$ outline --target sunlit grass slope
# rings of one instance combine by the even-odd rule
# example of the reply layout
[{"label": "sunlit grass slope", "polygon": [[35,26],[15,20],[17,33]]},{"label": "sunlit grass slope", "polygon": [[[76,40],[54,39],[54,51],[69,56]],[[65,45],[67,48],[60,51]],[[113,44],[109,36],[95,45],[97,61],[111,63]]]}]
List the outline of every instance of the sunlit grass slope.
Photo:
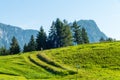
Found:
[{"label": "sunlit grass slope", "polygon": [[77,80],[75,79],[80,80],[120,80],[120,42],[113,42],[109,43],[105,43],[87,44],[75,46],[72,46],[64,48],[52,49],[51,50],[39,51],[17,54],[18,55],[0,56],[0,80]]},{"label": "sunlit grass slope", "polygon": [[[43,51],[44,55],[48,55],[46,56],[49,57],[56,62],[60,63],[61,64],[65,64],[73,68],[75,68],[79,66],[80,67],[79,72],[77,75],[78,79],[81,80],[81,79],[84,80],[119,80],[120,78],[120,42],[112,42],[108,43],[104,43],[88,44],[76,46],[73,46],[65,48],[62,48],[53,50]],[[74,76],[70,76],[67,78],[71,78],[73,79],[76,77]]]}]

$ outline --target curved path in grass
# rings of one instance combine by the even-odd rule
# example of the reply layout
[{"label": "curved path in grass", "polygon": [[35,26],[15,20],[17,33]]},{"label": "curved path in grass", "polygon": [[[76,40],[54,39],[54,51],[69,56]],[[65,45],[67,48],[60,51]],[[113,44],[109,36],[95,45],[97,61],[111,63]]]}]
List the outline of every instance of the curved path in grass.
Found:
[{"label": "curved path in grass", "polygon": [[43,68],[49,72],[54,73],[52,74],[62,75],[75,74],[76,72],[72,70],[70,70],[64,67],[64,66],[57,63],[53,61],[44,55],[39,53],[37,54],[32,54],[28,57],[32,63],[33,63]]}]

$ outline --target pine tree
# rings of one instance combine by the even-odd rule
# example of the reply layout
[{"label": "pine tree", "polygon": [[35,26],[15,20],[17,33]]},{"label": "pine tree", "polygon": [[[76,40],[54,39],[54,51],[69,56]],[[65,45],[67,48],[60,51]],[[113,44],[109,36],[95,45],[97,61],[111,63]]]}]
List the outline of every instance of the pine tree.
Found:
[{"label": "pine tree", "polygon": [[82,40],[82,36],[80,26],[78,26],[76,21],[74,21],[72,26],[71,26],[73,34],[74,42],[76,44],[82,44],[83,43]]},{"label": "pine tree", "polygon": [[106,39],[106,41],[111,42],[116,41],[114,39],[109,37],[109,38]]},{"label": "pine tree", "polygon": [[10,52],[11,54],[15,54],[20,53],[20,48],[17,40],[14,36],[12,39],[12,41],[10,45]]},{"label": "pine tree", "polygon": [[86,30],[84,29],[86,28],[82,28],[82,42],[86,44],[87,43],[89,43],[89,41]]},{"label": "pine tree", "polygon": [[58,17],[55,23],[55,27],[56,31],[55,30],[56,34],[56,46],[58,47],[62,47],[72,45],[72,36],[70,30],[70,28],[66,20],[65,20],[62,22]]},{"label": "pine tree", "polygon": [[36,42],[37,46],[37,50],[46,49],[47,47],[47,43],[46,45],[47,41],[46,43],[47,39],[47,37],[45,32],[44,31],[43,27],[41,27],[39,32],[37,36]]},{"label": "pine tree", "polygon": [[30,42],[28,44],[28,49],[27,47],[28,51],[35,51],[36,49],[36,43],[34,39],[34,38],[33,34],[30,39]]},{"label": "pine tree", "polygon": [[58,17],[55,23],[56,33],[56,40],[57,38],[56,43],[57,48],[58,47],[62,47],[63,46],[62,42],[63,36],[63,32],[64,30],[62,20],[61,22],[59,18]]},{"label": "pine tree", "polygon": [[0,50],[0,55],[8,55],[9,53],[9,49],[8,51],[5,47],[1,47]]},{"label": "pine tree", "polygon": [[47,41],[47,45],[48,49],[52,48],[56,48],[57,46],[57,38],[56,40],[57,36],[56,31],[55,23],[54,20],[50,29],[49,35]]},{"label": "pine tree", "polygon": [[48,43],[51,47],[49,48],[54,48],[68,46],[72,45],[73,41],[72,43],[72,37],[70,29],[70,27],[65,19],[63,22],[58,18],[57,18],[55,22],[52,23],[52,24],[48,38]]},{"label": "pine tree", "polygon": [[102,36],[99,41],[102,42],[106,41]]},{"label": "pine tree", "polygon": [[67,22],[66,20],[62,21],[64,22],[63,25],[63,29],[62,38],[63,36],[62,41],[62,46],[71,46],[73,43],[72,34],[70,28],[70,27]]},{"label": "pine tree", "polygon": [[28,51],[28,46],[25,42],[25,44],[23,48],[23,52],[28,52],[29,50]]}]

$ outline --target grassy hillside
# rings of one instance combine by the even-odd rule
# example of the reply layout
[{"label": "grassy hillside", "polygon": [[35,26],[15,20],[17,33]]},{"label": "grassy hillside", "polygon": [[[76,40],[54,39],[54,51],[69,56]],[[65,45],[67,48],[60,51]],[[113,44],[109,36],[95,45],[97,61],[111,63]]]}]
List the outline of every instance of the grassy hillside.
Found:
[{"label": "grassy hillside", "polygon": [[120,42],[113,42],[111,43],[104,43],[88,44],[76,46],[72,46],[64,48],[54,49],[42,51],[36,52],[38,51],[33,52],[23,53],[17,55],[1,56],[0,57],[0,79],[5,80],[48,80],[91,80],[120,80]]}]

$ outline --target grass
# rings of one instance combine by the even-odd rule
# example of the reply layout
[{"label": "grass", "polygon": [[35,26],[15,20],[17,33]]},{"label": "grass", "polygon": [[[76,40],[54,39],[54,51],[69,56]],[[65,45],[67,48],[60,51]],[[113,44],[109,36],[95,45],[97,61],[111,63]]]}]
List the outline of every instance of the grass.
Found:
[{"label": "grass", "polygon": [[19,76],[14,76],[8,75],[0,74],[0,80],[28,80],[26,78]]},{"label": "grass", "polygon": [[[0,56],[0,80],[43,80],[86,80],[120,80],[120,62],[119,64],[120,58],[120,42],[109,42],[105,43],[101,43],[87,44],[75,46],[73,46],[62,48],[47,50],[43,51],[39,51],[17,54],[19,55]],[[79,67],[79,69],[76,68]]]}]

